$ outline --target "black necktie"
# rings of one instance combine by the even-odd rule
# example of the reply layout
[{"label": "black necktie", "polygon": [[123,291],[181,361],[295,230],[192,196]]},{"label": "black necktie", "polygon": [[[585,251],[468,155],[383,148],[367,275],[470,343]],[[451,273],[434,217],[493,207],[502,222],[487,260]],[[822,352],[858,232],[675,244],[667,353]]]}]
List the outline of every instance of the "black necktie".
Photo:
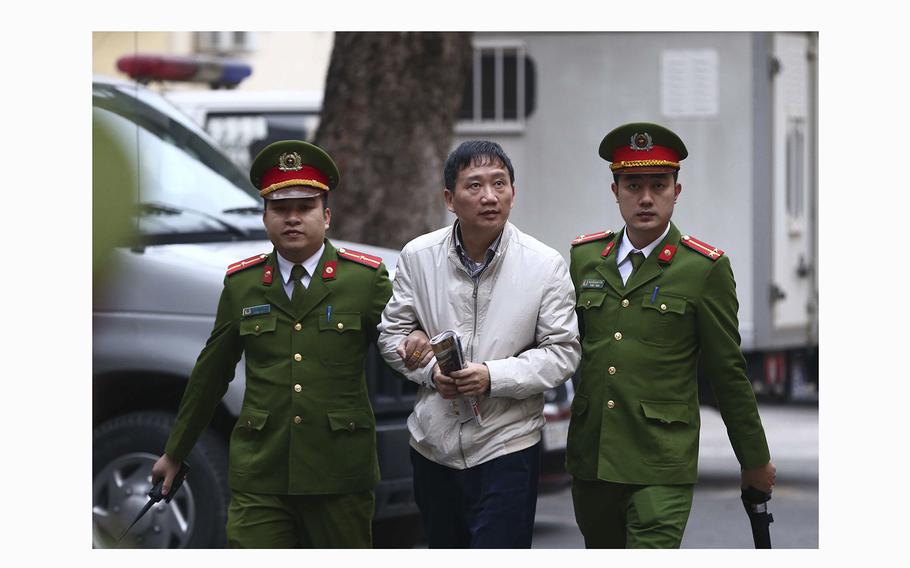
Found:
[{"label": "black necktie", "polygon": [[293,281],[293,290],[291,298],[291,302],[293,307],[298,310],[302,307],[305,289],[301,281],[306,272],[303,266],[295,263],[291,271],[291,278]]}]

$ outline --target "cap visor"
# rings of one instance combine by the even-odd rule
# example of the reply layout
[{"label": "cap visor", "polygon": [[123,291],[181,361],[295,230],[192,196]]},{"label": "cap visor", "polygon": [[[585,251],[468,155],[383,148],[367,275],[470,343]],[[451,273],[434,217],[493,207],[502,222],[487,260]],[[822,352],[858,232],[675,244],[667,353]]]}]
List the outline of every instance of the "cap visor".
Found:
[{"label": "cap visor", "polygon": [[271,200],[310,198],[318,196],[322,194],[323,190],[313,188],[305,186],[292,186],[290,187],[282,188],[269,193],[264,198]]},{"label": "cap visor", "polygon": [[656,174],[673,173],[679,170],[675,168],[666,166],[647,166],[641,167],[622,168],[612,171],[613,174]]}]

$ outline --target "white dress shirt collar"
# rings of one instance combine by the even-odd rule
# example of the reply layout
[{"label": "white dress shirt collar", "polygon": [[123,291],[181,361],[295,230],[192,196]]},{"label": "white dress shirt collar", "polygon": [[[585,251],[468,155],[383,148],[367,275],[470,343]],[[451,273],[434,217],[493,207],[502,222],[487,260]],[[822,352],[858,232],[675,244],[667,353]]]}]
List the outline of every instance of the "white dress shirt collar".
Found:
[{"label": "white dress shirt collar", "polygon": [[640,251],[646,259],[650,254],[660,243],[667,235],[669,231],[670,226],[669,222],[662,235],[642,249],[636,249],[629,239],[627,233],[627,228],[623,232],[623,236],[617,251],[617,265],[620,265],[627,259],[628,255],[636,251]]},{"label": "white dress shirt collar", "polygon": [[[276,257],[282,279],[283,285],[290,298],[293,291],[293,282],[291,282],[291,270],[296,263],[294,263],[286,259],[276,250]],[[306,273],[301,280],[304,287],[308,287],[310,281],[317,268],[320,259],[325,249],[325,243],[323,243],[317,252],[302,263]]]}]

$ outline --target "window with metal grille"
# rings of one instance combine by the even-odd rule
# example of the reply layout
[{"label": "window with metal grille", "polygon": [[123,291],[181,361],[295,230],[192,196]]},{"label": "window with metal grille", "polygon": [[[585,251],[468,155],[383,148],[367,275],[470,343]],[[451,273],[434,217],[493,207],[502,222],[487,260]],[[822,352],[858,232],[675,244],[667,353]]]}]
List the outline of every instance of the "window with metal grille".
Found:
[{"label": "window with metal grille", "polygon": [[475,42],[472,71],[465,88],[457,127],[459,131],[507,131],[522,130],[526,118],[532,114],[536,105],[536,72],[533,60],[526,54],[523,42]]}]

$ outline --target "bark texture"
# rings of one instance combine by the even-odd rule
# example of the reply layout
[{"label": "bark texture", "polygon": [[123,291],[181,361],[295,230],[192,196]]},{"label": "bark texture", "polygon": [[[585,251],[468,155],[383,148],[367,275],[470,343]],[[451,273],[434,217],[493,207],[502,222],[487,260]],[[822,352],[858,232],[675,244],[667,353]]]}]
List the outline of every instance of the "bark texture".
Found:
[{"label": "bark texture", "polygon": [[445,209],[442,198],[444,162],[451,148],[454,124],[460,107],[464,84],[470,74],[472,50],[470,33],[414,32],[337,32],[327,77],[320,127],[315,142],[332,155],[340,171],[340,184],[331,194],[330,204],[333,214],[330,237],[394,248],[398,248],[418,235],[440,227],[445,219]]}]

